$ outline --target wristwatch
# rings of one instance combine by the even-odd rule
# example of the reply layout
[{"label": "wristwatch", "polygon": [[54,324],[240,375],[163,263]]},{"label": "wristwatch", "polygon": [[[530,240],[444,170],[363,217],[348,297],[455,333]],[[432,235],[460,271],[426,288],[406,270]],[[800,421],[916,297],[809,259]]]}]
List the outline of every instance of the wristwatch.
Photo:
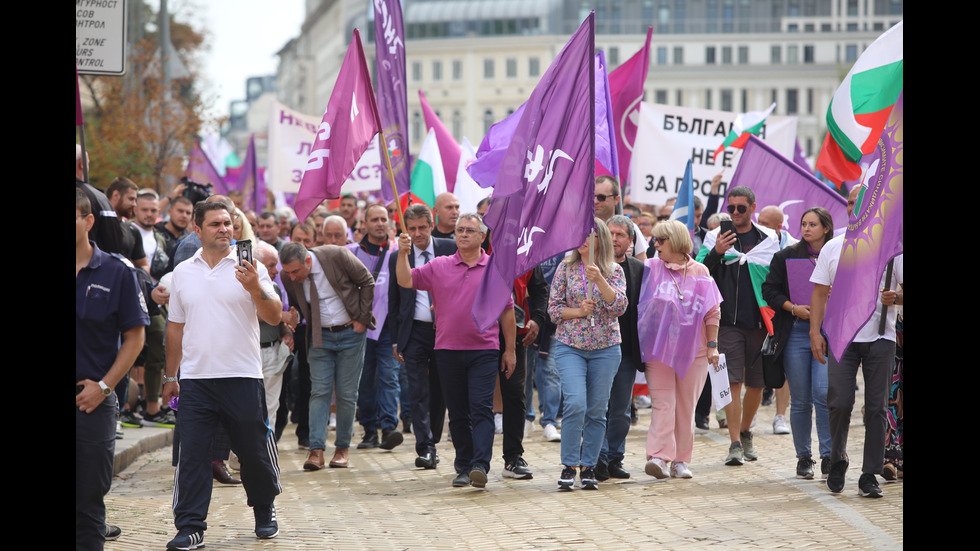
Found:
[{"label": "wristwatch", "polygon": [[174,382],[178,382],[178,378],[176,377],[168,377],[164,376],[163,379],[164,384]]},{"label": "wristwatch", "polygon": [[717,341],[708,341],[707,346],[709,348],[716,348],[719,346],[718,345]]},{"label": "wristwatch", "polygon": [[98,383],[104,397],[108,397],[112,392],[112,389],[101,380]]}]

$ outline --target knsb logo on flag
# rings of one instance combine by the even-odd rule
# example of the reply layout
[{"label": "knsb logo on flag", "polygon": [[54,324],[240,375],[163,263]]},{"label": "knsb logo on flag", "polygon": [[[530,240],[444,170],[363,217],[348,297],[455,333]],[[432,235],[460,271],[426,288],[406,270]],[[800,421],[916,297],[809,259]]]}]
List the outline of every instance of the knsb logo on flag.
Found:
[{"label": "knsb logo on flag", "polygon": [[303,221],[324,199],[335,199],[339,197],[341,187],[381,127],[374,95],[360,39],[359,31],[354,28],[354,35],[344,60],[321,123],[317,131],[295,203],[295,210],[298,218]]}]

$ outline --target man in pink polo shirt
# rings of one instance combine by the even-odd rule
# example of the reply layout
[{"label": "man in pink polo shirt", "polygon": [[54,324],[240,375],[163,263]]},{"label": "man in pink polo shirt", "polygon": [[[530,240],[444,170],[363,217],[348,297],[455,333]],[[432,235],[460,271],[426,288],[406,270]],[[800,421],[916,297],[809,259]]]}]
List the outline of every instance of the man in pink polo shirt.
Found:
[{"label": "man in pink polo shirt", "polygon": [[512,299],[500,317],[505,345],[502,362],[499,358],[499,326],[493,326],[482,333],[478,330],[470,312],[489,257],[481,248],[487,229],[478,214],[462,214],[457,221],[455,235],[458,250],[455,255],[437,257],[420,267],[411,268],[408,259],[411,243],[410,235],[403,233],[400,237],[396,274],[399,286],[429,292],[433,303],[436,334],[435,349],[440,378],[450,419],[450,431],[456,454],[454,465],[457,475],[453,482],[454,487],[472,486],[485,488],[491,458],[494,433],[492,406],[497,366],[509,377],[516,367],[516,326]]}]

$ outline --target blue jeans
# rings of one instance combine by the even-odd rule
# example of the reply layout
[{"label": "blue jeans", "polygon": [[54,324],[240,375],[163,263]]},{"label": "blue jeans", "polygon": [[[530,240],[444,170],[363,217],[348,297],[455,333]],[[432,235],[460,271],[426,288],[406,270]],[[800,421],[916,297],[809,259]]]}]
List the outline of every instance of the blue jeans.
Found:
[{"label": "blue jeans", "polygon": [[564,465],[573,467],[578,466],[593,467],[597,464],[606,428],[606,413],[609,402],[611,386],[621,360],[621,349],[619,345],[591,351],[573,348],[555,340],[552,349],[561,379],[564,415],[562,429],[561,460]]},{"label": "blue jeans", "polygon": [[325,449],[328,419],[330,414],[331,394],[336,390],[337,420],[335,447],[340,448],[348,448],[353,434],[353,425],[358,395],[358,387],[364,359],[366,333],[357,333],[351,327],[339,332],[322,331],[323,348],[310,347],[309,352],[311,391],[309,405],[310,449]]},{"label": "blue jeans", "polygon": [[554,358],[554,350],[544,356],[539,355],[537,346],[532,346],[528,361],[528,371],[526,379],[526,398],[527,410],[526,419],[534,422],[535,414],[533,407],[533,384],[536,384],[538,390],[539,406],[541,417],[540,421],[542,426],[550,424],[556,426],[562,397],[560,380]]},{"label": "blue jeans", "polygon": [[827,401],[828,383],[828,365],[819,363],[812,355],[809,333],[810,327],[808,321],[796,320],[787,340],[783,356],[784,369],[791,395],[791,406],[790,421],[797,458],[811,457],[811,434],[813,409],[816,411],[816,420],[820,457],[829,457],[831,450],[831,439]]},{"label": "blue jeans", "polygon": [[357,403],[359,411],[359,422],[367,432],[375,432],[379,429],[396,429],[398,424],[399,372],[399,366],[392,352],[392,347],[388,330],[386,326],[379,335],[377,340],[366,339],[363,368],[360,379]]},{"label": "blue jeans", "polygon": [[636,373],[632,358],[623,356],[612,383],[608,405],[606,431],[601,447],[600,458],[606,464],[623,461],[625,454],[625,441],[631,425],[631,410],[632,394]]}]

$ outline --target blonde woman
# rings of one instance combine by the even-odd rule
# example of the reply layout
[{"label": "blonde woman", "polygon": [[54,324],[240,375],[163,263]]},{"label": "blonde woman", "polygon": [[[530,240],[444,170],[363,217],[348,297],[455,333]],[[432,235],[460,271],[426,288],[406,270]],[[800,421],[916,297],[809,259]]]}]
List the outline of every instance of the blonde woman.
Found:
[{"label": "blonde woman", "polygon": [[595,218],[594,263],[589,263],[589,239],[569,256],[557,269],[553,280],[548,313],[557,326],[553,352],[560,376],[564,407],[561,447],[561,458],[564,468],[558,482],[559,489],[571,490],[575,481],[576,467],[580,467],[582,489],[597,489],[595,470],[605,432],[606,413],[612,382],[621,361],[619,317],[627,308],[625,276],[621,267],[615,263],[611,235],[604,222]]}]

